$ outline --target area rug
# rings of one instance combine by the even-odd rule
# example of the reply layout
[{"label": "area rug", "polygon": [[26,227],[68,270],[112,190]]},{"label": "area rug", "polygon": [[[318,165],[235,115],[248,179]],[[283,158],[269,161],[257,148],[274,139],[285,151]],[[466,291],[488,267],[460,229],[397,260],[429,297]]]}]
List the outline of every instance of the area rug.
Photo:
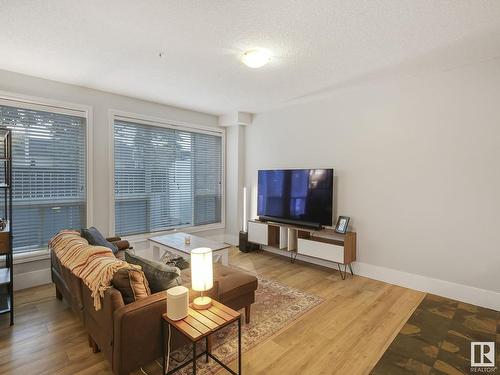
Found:
[{"label": "area rug", "polygon": [[[242,316],[242,347],[243,359],[245,352],[257,345],[264,342],[280,331],[293,324],[300,317],[320,304],[323,300],[319,297],[275,281],[266,279],[257,275],[259,284],[256,293],[256,300],[251,309],[251,324],[245,324]],[[237,357],[237,322],[219,331],[213,339],[213,354],[227,365]],[[197,374],[205,375],[218,373],[222,367],[210,358],[209,363],[205,363],[204,357],[200,357],[197,362]],[[170,363],[170,370],[186,359],[191,359],[191,346],[172,352]],[[162,374],[157,362],[142,369],[149,375]],[[175,373],[181,375],[192,374],[192,365],[190,364]],[[199,344],[198,352],[204,351],[204,339]]]},{"label": "area rug", "polygon": [[[433,295],[428,294],[421,303],[403,327],[372,371],[371,375],[428,374],[438,375],[442,374],[455,375],[486,372],[491,373],[500,373],[500,312]],[[471,342],[495,342],[496,356],[496,364],[482,371],[471,367]]]}]

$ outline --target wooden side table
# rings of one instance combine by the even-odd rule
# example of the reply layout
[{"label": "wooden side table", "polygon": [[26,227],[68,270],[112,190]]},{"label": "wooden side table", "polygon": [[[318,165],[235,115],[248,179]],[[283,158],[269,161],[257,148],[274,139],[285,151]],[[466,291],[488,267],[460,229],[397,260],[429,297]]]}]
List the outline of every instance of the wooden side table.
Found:
[{"label": "wooden side table", "polygon": [[[207,363],[210,357],[230,373],[234,375],[241,375],[241,314],[238,312],[212,299],[212,306],[204,310],[195,310],[190,306],[188,310],[188,316],[181,320],[175,321],[168,318],[166,313],[162,315],[162,340],[163,344],[162,357],[162,373],[165,375],[170,375],[184,367],[190,363],[193,365],[193,375],[196,374],[196,359],[204,355]],[[209,345],[209,336],[219,330],[236,321],[238,322],[238,374],[212,354]],[[165,338],[169,338],[165,333],[165,329],[168,325],[172,328],[176,329],[191,341],[193,354],[192,359],[187,361],[166,373],[165,370],[165,359]],[[196,343],[205,338],[205,351],[198,353],[196,351]]]}]

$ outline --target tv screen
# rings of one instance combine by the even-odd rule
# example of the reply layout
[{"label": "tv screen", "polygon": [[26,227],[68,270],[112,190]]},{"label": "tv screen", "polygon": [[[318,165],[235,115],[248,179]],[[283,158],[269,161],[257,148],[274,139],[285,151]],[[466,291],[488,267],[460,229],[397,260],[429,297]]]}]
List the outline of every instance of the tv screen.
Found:
[{"label": "tv screen", "polygon": [[257,212],[259,216],[290,220],[300,222],[317,223],[326,226],[332,226],[333,200],[333,179],[334,173],[333,169],[289,169],[285,170],[258,170],[258,189]]}]

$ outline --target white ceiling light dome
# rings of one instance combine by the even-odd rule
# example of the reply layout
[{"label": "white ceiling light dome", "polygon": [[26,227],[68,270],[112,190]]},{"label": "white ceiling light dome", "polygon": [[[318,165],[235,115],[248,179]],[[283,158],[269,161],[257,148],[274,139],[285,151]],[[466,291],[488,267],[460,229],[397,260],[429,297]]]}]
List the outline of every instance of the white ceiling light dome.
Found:
[{"label": "white ceiling light dome", "polygon": [[251,68],[259,68],[265,65],[270,62],[271,58],[271,53],[267,50],[258,48],[260,49],[254,49],[246,51],[241,55],[241,61],[247,66]]}]

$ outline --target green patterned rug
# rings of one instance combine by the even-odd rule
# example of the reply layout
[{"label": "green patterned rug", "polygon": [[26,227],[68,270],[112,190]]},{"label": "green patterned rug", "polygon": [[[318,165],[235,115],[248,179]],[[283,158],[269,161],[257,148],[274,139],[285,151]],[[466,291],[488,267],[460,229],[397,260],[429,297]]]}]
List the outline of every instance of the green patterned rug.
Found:
[{"label": "green patterned rug", "polygon": [[[452,375],[486,373],[500,375],[500,312],[429,294],[424,299],[404,326],[371,372],[372,375],[404,375],[408,374],[437,375],[447,374]],[[471,368],[470,354],[471,350],[471,342],[495,342],[495,367],[489,367]]]}]

